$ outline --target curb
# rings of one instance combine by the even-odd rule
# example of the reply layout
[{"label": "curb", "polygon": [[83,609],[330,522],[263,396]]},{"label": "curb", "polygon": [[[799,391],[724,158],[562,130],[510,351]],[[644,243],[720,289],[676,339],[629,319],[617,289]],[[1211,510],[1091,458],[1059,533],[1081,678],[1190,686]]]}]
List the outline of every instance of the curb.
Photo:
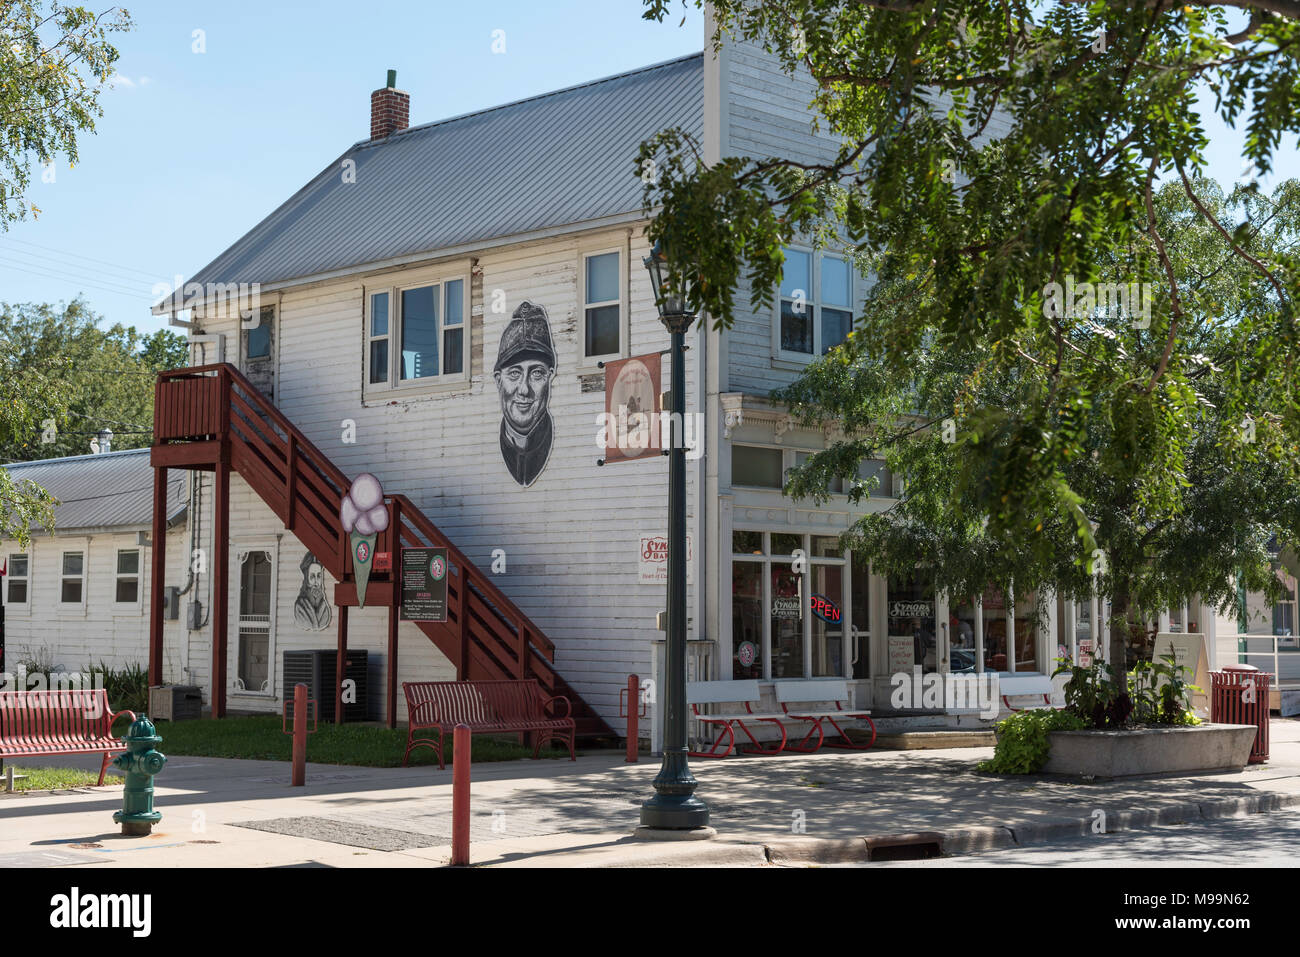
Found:
[{"label": "curb", "polygon": [[[1094,816],[1078,818],[1057,818],[1031,823],[959,828],[936,831],[882,833],[842,839],[788,838],[760,841],[769,864],[781,866],[824,865],[973,854],[1093,835]],[[1265,792],[1211,802],[1187,802],[1151,809],[1112,811],[1105,816],[1105,833],[1114,833],[1156,826],[1250,815],[1300,806],[1300,794]]]}]

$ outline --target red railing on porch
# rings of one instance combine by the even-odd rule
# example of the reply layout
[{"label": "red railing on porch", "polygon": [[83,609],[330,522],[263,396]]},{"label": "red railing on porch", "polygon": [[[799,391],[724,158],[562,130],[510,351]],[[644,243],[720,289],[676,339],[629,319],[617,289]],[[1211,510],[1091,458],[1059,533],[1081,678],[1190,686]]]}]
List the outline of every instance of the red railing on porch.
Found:
[{"label": "red railing on porch", "polygon": [[[154,466],[161,468],[219,468],[222,461],[239,473],[336,580],[335,601],[340,607],[341,645],[345,640],[347,606],[357,605],[348,538],[338,525],[339,504],[352,482],[231,364],[218,364],[161,373],[156,384]],[[416,623],[457,669],[457,677],[464,680],[536,678],[548,695],[564,694],[571,699],[580,734],[610,734],[607,723],[572,691],[554,667],[555,644],[409,499],[401,494],[386,494],[391,523],[376,541],[375,551],[392,553],[393,572],[372,574],[367,591],[367,604],[390,607],[390,658],[396,652],[397,579],[401,547],[445,546],[451,568],[448,578],[448,621]],[[393,721],[396,672],[388,668],[389,720]]]}]

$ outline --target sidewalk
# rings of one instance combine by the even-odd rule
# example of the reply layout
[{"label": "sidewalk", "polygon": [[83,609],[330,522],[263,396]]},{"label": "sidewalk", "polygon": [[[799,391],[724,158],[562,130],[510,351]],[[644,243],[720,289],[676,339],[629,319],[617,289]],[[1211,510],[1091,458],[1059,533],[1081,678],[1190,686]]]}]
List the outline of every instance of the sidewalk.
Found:
[{"label": "sidewalk", "polygon": [[[474,864],[501,866],[744,866],[867,861],[870,848],[917,831],[948,853],[968,853],[1091,833],[1101,811],[1107,832],[1287,808],[1300,804],[1300,720],[1273,721],[1271,763],[1237,773],[1093,783],[977,775],[973,770],[993,749],[846,752],[692,762],[700,796],[709,803],[718,837],[707,841],[662,842],[633,839],[640,803],[651,795],[657,760],[627,765],[620,754],[601,752],[572,761],[519,761],[474,766],[472,857]],[[149,838],[122,838],[110,817],[121,805],[121,785],[39,794],[0,795],[0,866],[359,866],[416,867],[448,863],[450,855],[451,770],[363,768],[308,764],[306,788],[289,788],[287,763],[176,756],[157,779],[156,804],[164,818]],[[98,767],[98,759],[53,758],[48,765]]]}]

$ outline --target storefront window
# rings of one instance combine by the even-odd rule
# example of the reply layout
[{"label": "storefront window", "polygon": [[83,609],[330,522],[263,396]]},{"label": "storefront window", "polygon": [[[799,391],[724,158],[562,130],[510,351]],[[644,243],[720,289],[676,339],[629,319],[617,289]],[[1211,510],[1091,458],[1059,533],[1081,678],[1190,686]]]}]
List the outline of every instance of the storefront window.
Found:
[{"label": "storefront window", "polygon": [[975,673],[977,669],[977,643],[976,639],[977,619],[977,608],[971,600],[951,604],[949,620],[949,671],[955,673]]},{"label": "storefront window", "polygon": [[1016,595],[1014,621],[1015,635],[1015,672],[1039,671],[1036,630],[1034,616],[1034,601],[1032,597],[1022,598]]},{"label": "storefront window", "polygon": [[803,537],[799,535],[773,533],[771,537],[771,554],[782,556],[794,555],[795,550],[803,550]]},{"label": "storefront window", "polygon": [[759,555],[763,554],[762,533],[754,531],[734,531],[733,536],[733,553],[740,554],[750,554]]},{"label": "storefront window", "polygon": [[813,564],[811,568],[812,592],[809,602],[811,618],[812,677],[843,677],[843,616],[842,611],[843,567],[839,565]]},{"label": "storefront window", "polygon": [[851,594],[850,599],[852,632],[853,638],[850,648],[852,671],[853,678],[869,678],[871,673],[870,658],[870,568],[868,560],[854,552],[851,564]]},{"label": "storefront window", "polygon": [[756,679],[762,677],[762,626],[763,604],[762,585],[763,563],[732,561],[732,621],[733,679]]},{"label": "storefront window", "polygon": [[935,605],[933,584],[918,574],[907,578],[890,578],[888,583],[887,606],[887,630],[891,673],[901,669],[905,674],[918,664],[927,673],[937,670],[937,642],[935,632]]},{"label": "storefront window", "polygon": [[773,678],[803,678],[803,608],[801,575],[793,571],[789,565],[774,563],[771,567],[771,653]]},{"label": "storefront window", "polygon": [[984,663],[984,670],[1004,672],[1008,671],[1006,602],[1001,591],[991,590],[985,593],[982,600]]}]

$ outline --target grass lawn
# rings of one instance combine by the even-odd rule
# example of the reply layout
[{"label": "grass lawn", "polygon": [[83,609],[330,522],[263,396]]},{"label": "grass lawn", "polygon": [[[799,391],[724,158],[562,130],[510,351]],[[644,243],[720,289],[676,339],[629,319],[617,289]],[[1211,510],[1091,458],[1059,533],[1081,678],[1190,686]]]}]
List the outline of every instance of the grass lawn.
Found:
[{"label": "grass lawn", "polygon": [[[159,721],[156,730],[163,739],[158,749],[168,756],[177,755],[290,761],[292,754],[292,736],[283,733],[280,716],[229,717],[220,720],[200,719],[177,722]],[[333,725],[321,722],[315,734],[308,734],[307,757],[308,762],[375,767],[396,767],[401,765],[407,734],[405,730],[358,724]],[[474,763],[514,760],[531,757],[532,749],[519,746],[517,736],[497,738],[475,734],[472,738],[472,759]],[[436,764],[436,756],[431,748],[419,748],[411,754],[411,766]],[[567,750],[544,748],[540,756],[548,758],[568,758]],[[449,768],[453,754],[452,737],[449,733],[445,739],[446,761]]]},{"label": "grass lawn", "polygon": [[[23,791],[56,790],[92,786],[96,785],[99,777],[99,772],[64,768],[26,768],[14,765],[15,782],[13,787],[16,792]],[[121,783],[121,778],[114,778],[111,774],[105,777],[106,783]]]}]

